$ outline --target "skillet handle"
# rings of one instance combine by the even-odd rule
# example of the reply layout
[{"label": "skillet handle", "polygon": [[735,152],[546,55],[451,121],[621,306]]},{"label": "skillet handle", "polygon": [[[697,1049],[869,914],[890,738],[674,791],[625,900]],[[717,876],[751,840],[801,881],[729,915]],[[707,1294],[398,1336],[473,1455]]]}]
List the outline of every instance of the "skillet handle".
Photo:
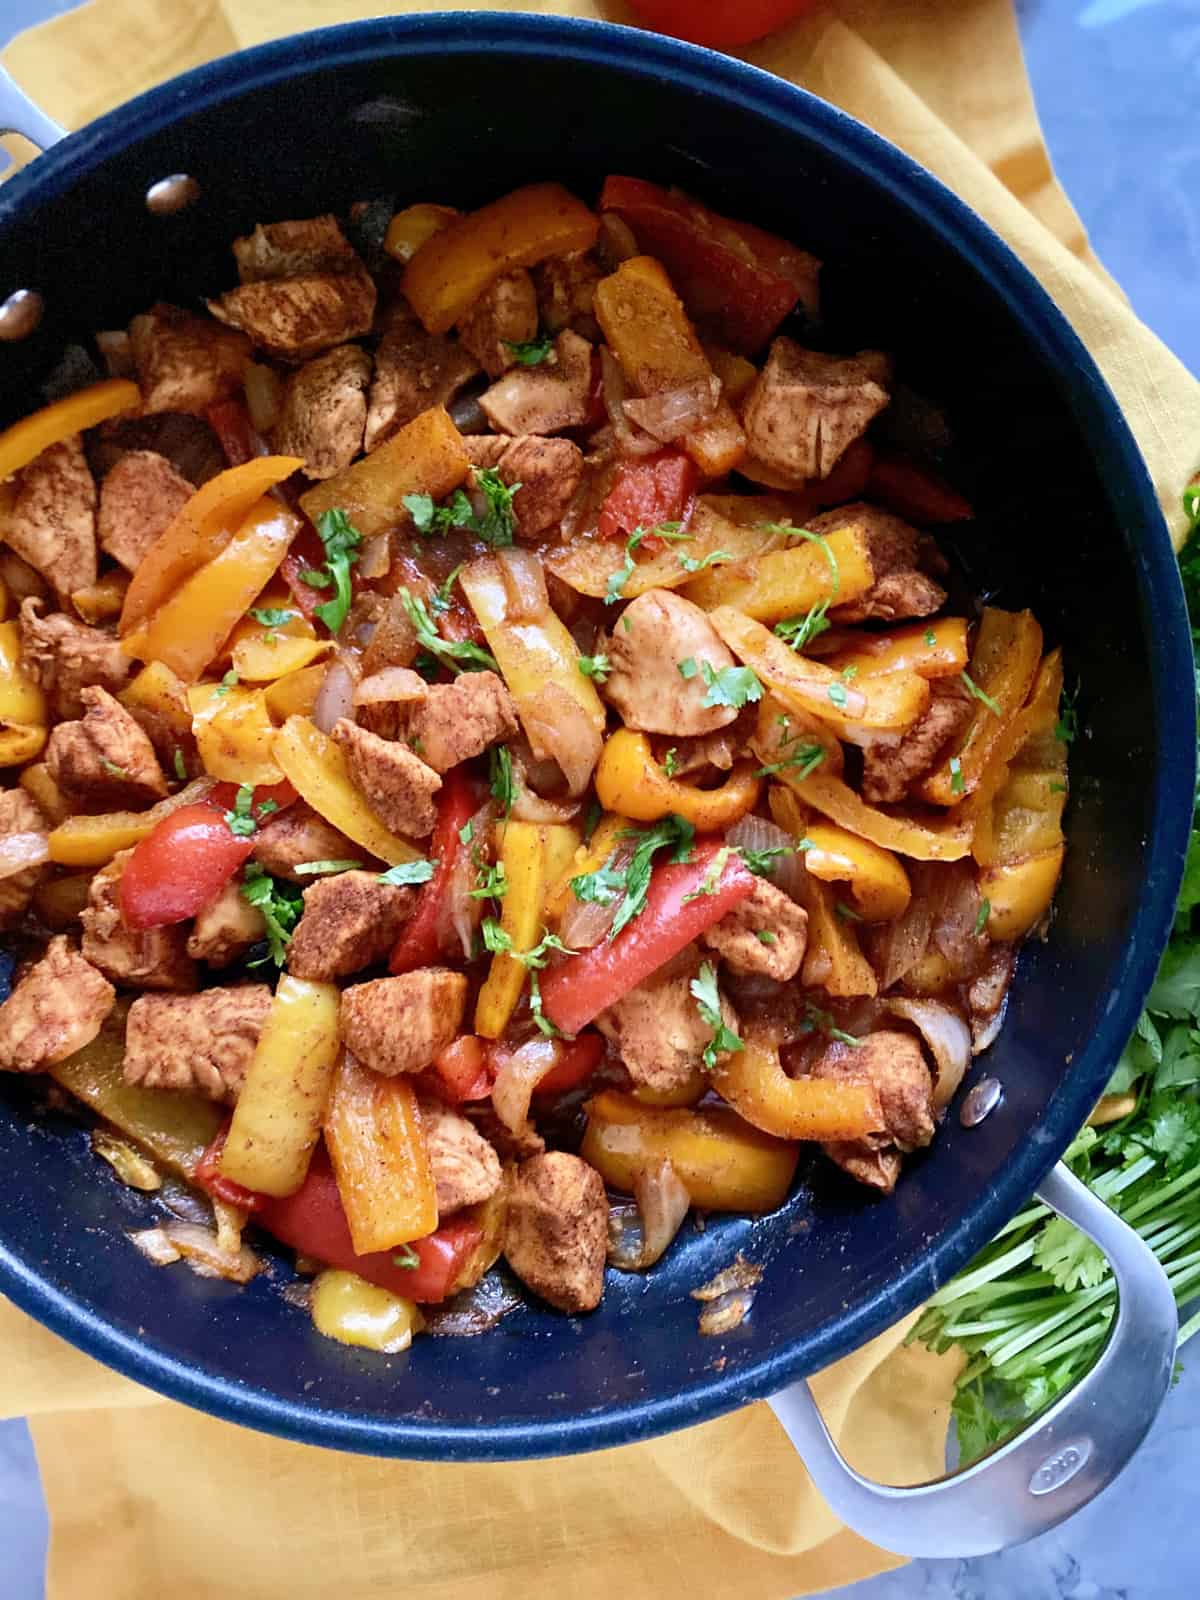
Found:
[{"label": "skillet handle", "polygon": [[65,137],[67,131],[47,115],[20,89],[6,69],[0,64],[0,134],[13,133],[20,135],[44,152]]},{"label": "skillet handle", "polygon": [[1107,1344],[1089,1373],[1017,1436],[965,1470],[919,1486],[903,1488],[885,1486],[862,1477],[842,1458],[827,1430],[805,1381],[798,1382],[769,1401],[820,1492],[837,1515],[862,1536],[887,1550],[901,1555],[963,1558],[995,1552],[1050,1530],[1089,1502],[1120,1473],[1147,1433],[1169,1388],[1177,1343],[1178,1317],[1174,1297],[1162,1267],[1143,1240],[1060,1163],[1038,1189],[1038,1198],[1087,1234],[1108,1256],[1118,1287],[1118,1310]]}]

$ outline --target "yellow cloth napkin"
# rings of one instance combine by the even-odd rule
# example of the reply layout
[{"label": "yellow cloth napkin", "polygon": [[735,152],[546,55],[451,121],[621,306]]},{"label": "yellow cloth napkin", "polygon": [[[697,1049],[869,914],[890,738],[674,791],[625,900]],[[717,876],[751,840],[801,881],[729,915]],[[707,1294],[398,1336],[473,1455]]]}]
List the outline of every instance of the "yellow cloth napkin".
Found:
[{"label": "yellow cloth napkin", "polygon": [[[815,1492],[768,1409],[760,1405],[678,1435],[563,1462],[459,1466],[385,1462],[318,1451],[239,1430],[158,1398],[90,1361],[0,1301],[0,1414],[29,1415],[52,1514],[48,1600],[157,1600],[168,1591],[201,1600],[237,1593],[244,1600],[363,1600],[401,1586],[425,1600],[515,1600],[565,1587],[579,1600],[680,1588],[714,1600],[773,1599],[835,1587],[899,1563],[840,1526]],[[1183,537],[1180,491],[1200,455],[1200,385],[1134,316],[1091,252],[1083,228],[1053,176],[1030,98],[1009,0],[843,0],[838,9],[792,25],[746,53],[757,64],[791,78],[878,128],[964,195],[1018,250],[1075,324],[1116,391],[1144,450],[1175,540]],[[10,72],[50,113],[72,129],[147,87],[213,57],[305,27],[423,7],[314,0],[98,0],[18,38],[3,55]],[[915,1483],[940,1472],[956,1361],[903,1345],[904,1324],[819,1376],[814,1387],[840,1448],[859,1469],[889,1483]],[[521,9],[632,21],[624,5],[586,0],[532,0],[522,8],[476,0],[474,9]]]}]

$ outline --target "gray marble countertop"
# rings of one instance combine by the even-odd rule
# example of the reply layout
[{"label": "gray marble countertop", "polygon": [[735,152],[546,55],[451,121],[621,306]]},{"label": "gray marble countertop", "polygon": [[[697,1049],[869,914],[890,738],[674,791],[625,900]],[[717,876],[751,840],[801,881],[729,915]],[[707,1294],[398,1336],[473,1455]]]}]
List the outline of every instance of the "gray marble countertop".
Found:
[{"label": "gray marble countertop", "polygon": [[[1143,317],[1193,370],[1200,372],[1200,0],[1015,0],[1040,112],[1058,171],[1091,233],[1096,249]],[[1200,1477],[1189,1468],[1200,1450],[1200,1340],[1142,1451],[1120,1480],[1062,1529],[1003,1555],[963,1562],[927,1560],[838,1592],[846,1600],[1182,1600],[1200,1590]],[[46,1526],[36,1464],[24,1423],[0,1424],[0,1600],[43,1600]],[[70,0],[5,0],[0,17],[0,41],[42,17],[70,8]]]}]

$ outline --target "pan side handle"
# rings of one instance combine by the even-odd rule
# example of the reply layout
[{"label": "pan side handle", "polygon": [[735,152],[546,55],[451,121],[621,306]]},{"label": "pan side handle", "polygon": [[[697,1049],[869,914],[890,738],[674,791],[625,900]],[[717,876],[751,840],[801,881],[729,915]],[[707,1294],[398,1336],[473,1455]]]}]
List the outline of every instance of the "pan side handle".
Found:
[{"label": "pan side handle", "polygon": [[0,64],[0,134],[15,133],[25,138],[44,152],[65,137],[66,130],[40,109],[18,86],[6,69]]}]

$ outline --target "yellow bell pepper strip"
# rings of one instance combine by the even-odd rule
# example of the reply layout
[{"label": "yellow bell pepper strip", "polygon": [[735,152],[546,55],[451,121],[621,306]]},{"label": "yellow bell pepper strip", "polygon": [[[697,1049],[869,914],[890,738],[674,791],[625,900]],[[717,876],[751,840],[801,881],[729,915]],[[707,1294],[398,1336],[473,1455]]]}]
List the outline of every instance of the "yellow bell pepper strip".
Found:
[{"label": "yellow bell pepper strip", "polygon": [[95,624],[113,619],[120,614],[130,579],[128,574],[118,569],[114,569],[99,578],[96,583],[72,593],[71,600],[76,611],[86,623]]},{"label": "yellow bell pepper strip", "polygon": [[197,490],[138,565],[126,592],[118,629],[122,636],[135,632],[195,572],[219,555],[266,492],[304,465],[302,458],[289,456],[259,457],[220,473]]},{"label": "yellow bell pepper strip", "polygon": [[222,1175],[254,1191],[278,1197],[294,1194],[303,1183],[322,1126],[339,1049],[339,990],[333,984],[308,981],[284,974],[280,979],[242,1086],[218,1165]]},{"label": "yellow bell pepper strip", "polygon": [[74,807],[51,775],[45,762],[35,762],[25,767],[18,780],[21,786],[30,794],[49,821],[56,827],[72,814]]},{"label": "yellow bell pepper strip", "polygon": [[439,1225],[435,1188],[427,1145],[413,1086],[405,1077],[381,1077],[344,1052],[336,1068],[323,1125],[325,1140],[355,1251],[359,1254],[388,1250],[432,1233]]},{"label": "yellow bell pepper strip", "polygon": [[725,605],[763,622],[776,623],[808,613],[813,607],[847,603],[865,593],[875,580],[867,540],[861,529],[850,526],[833,531],[819,543],[809,540],[787,539],[786,546],[730,564],[712,565],[685,585],[684,595],[707,611]]},{"label": "yellow bell pepper strip", "polygon": [[264,692],[264,702],[273,720],[281,725],[293,716],[311,717],[326,669],[318,665],[289,673],[267,686]]},{"label": "yellow bell pepper strip", "polygon": [[893,920],[903,914],[911,899],[911,887],[907,875],[894,854],[832,823],[813,820],[805,828],[806,845],[804,863],[808,873],[826,883],[847,882],[855,913],[865,922],[881,922]]},{"label": "yellow bell pepper strip", "polygon": [[[714,378],[713,370],[682,303],[661,264],[649,256],[637,256],[622,262],[616,271],[596,286],[595,315],[626,379],[639,396],[650,396]],[[716,478],[732,470],[746,454],[746,437],[727,399],[721,398],[711,416],[688,433],[680,444],[706,476]]]},{"label": "yellow bell pepper strip", "polygon": [[[285,621],[275,625],[262,623],[250,615],[237,625],[229,641],[230,662],[240,681],[265,684],[306,668],[325,657],[334,647],[331,639],[318,639],[312,625],[301,613],[285,605],[274,609],[292,612]],[[260,604],[256,609],[270,617],[273,609]]]},{"label": "yellow bell pepper strip", "polygon": [[424,243],[461,215],[455,208],[429,203],[418,203],[395,214],[390,221],[384,238],[383,247],[387,254],[403,265],[408,263]]},{"label": "yellow bell pepper strip", "polygon": [[889,851],[918,860],[958,861],[971,853],[972,830],[970,823],[952,813],[927,815],[906,813],[895,807],[887,811],[870,805],[841,780],[820,770],[803,777],[798,769],[783,767],[776,773],[780,781],[793,789],[800,799],[848,831]]},{"label": "yellow bell pepper strip", "polygon": [[1010,735],[986,773],[970,805],[978,805],[974,853],[977,861],[986,868],[1051,849],[1062,843],[1061,820],[1067,797],[1067,743],[1059,736],[1059,712],[1063,683],[1061,652],[1056,650],[1044,658],[1030,699],[1012,725]]},{"label": "yellow bell pepper strip", "polygon": [[121,413],[141,406],[141,395],[137,384],[125,379],[110,379],[93,384],[33,413],[0,433],[0,480],[7,478],[32,462],[47,448]]},{"label": "yellow bell pepper strip", "polygon": [[721,381],[723,395],[731,404],[740,410],[740,402],[744,400],[758,376],[757,368],[744,356],[707,341],[702,341],[703,348],[713,370]]},{"label": "yellow bell pepper strip", "polygon": [[634,1085],[630,1092],[634,1099],[647,1106],[670,1109],[695,1106],[703,1098],[711,1086],[710,1075],[702,1066],[698,1065],[690,1071],[689,1075],[670,1087],[663,1089],[652,1089],[643,1084]]},{"label": "yellow bell pepper strip", "polygon": [[120,851],[131,848],[145,838],[163,819],[182,807],[200,801],[212,787],[212,779],[199,778],[174,795],[143,812],[124,811],[106,814],[69,816],[48,835],[49,858],[57,864],[74,867],[97,867],[105,865]]},{"label": "yellow bell pepper strip", "polygon": [[46,699],[41,687],[24,670],[21,659],[19,624],[15,621],[0,623],[0,725],[18,724],[46,726],[48,718]]},{"label": "yellow bell pepper strip", "polygon": [[990,937],[997,941],[1014,941],[1021,938],[1036,926],[1050,906],[1056,889],[1065,853],[1065,844],[1058,844],[1040,852],[986,869],[980,874],[979,889],[987,910],[986,928]]},{"label": "yellow bell pepper strip", "polygon": [[713,1088],[753,1127],[782,1139],[814,1141],[851,1141],[884,1131],[885,1126],[877,1090],[869,1083],[804,1077],[792,1078],[784,1071],[776,1044],[751,1032],[743,1038],[743,1049],[720,1057],[710,1079]]},{"label": "yellow bell pepper strip", "polygon": [[790,707],[768,694],[759,702],[756,726],[749,744],[762,763],[758,775],[771,775],[785,766],[797,770],[803,775],[818,768],[840,778],[844,770],[845,752],[835,730],[822,720]]},{"label": "yellow bell pepper strip", "polygon": [[926,802],[948,807],[957,806],[976,789],[1003,739],[1006,726],[1018,715],[1034,682],[1041,657],[1042,630],[1031,612],[1012,613],[989,607],[984,610],[975,642],[968,676],[975,695],[973,718],[936,767],[916,786],[915,795]]},{"label": "yellow bell pepper strip", "polygon": [[189,705],[187,688],[178,676],[162,662],[152,661],[141,669],[116,698],[136,716],[141,712],[146,723],[159,726],[171,734],[182,748],[191,747],[192,713]]},{"label": "yellow bell pepper strip", "polygon": [[49,733],[45,727],[34,725],[11,724],[0,729],[0,768],[18,766],[33,760],[43,751]]},{"label": "yellow bell pepper strip", "polygon": [[823,988],[834,997],[874,996],[879,989],[875,972],[862,952],[854,926],[837,914],[835,893],[817,878],[807,874],[800,882],[800,898],[808,914],[808,942],[801,974],[802,983],[808,988]]},{"label": "yellow bell pepper strip", "polygon": [[652,1108],[620,1092],[605,1090],[586,1103],[587,1126],[579,1154],[598,1170],[611,1189],[632,1194],[638,1173],[652,1163],[668,1158],[695,1205],[707,1210],[761,1213],[775,1209],[786,1197],[799,1158],[798,1146],[775,1138],[755,1128],[732,1111],[719,1107],[702,1110]]},{"label": "yellow bell pepper strip", "polygon": [[503,1250],[512,1168],[507,1166],[503,1169],[500,1187],[487,1200],[466,1208],[460,1214],[464,1220],[475,1224],[480,1229],[480,1239],[459,1265],[447,1292],[451,1295],[476,1285],[498,1260]]},{"label": "yellow bell pepper strip", "polygon": [[265,705],[265,691],[240,685],[201,683],[187,691],[192,715],[192,730],[204,769],[214,779],[252,787],[278,784],[284,777],[272,751],[277,730]]},{"label": "yellow bell pepper strip", "polygon": [[314,1281],[310,1305],[313,1324],[321,1334],[340,1343],[390,1355],[401,1353],[410,1347],[414,1334],[424,1329],[424,1321],[415,1303],[367,1281],[353,1272],[331,1268],[320,1272]]},{"label": "yellow bell pepper strip", "polygon": [[701,832],[722,831],[754,809],[760,790],[760,781],[751,762],[737,762],[725,780],[715,789],[702,789],[698,785],[667,777],[654,756],[648,735],[621,727],[607,738],[595,775],[596,794],[604,808],[644,822],[653,822],[671,814],[679,815]]},{"label": "yellow bell pepper strip", "polygon": [[462,438],[443,406],[427,409],[366,457],[302,494],[299,504],[314,526],[327,511],[341,510],[365,540],[410,520],[403,497],[423,493],[438,502],[466,481],[470,463]]},{"label": "yellow bell pepper strip", "polygon": [[567,628],[546,599],[543,607],[533,616],[523,612],[509,620],[509,598],[501,562],[493,555],[471,562],[461,573],[458,581],[483,630],[488,645],[502,673],[535,756],[557,761],[573,794],[583,793],[600,756],[607,714],[594,685],[579,669],[579,649]]},{"label": "yellow bell pepper strip", "polygon": [[556,879],[551,880],[545,903],[545,919],[557,927],[572,897],[572,879],[600,870],[621,842],[621,836],[634,828],[633,820],[626,816],[609,814],[601,817],[588,842],[578,846]]},{"label": "yellow bell pepper strip", "polygon": [[519,188],[482,208],[459,217],[432,233],[409,260],[400,287],[429,333],[444,333],[457,323],[496,278],[553,257],[591,249],[597,239],[600,219],[564,187],[556,183],[540,183]]},{"label": "yellow bell pepper strip", "polygon": [[855,679],[893,672],[913,672],[929,680],[959,675],[968,666],[968,626],[965,618],[949,617],[909,625],[877,634],[838,632],[825,635],[815,644],[814,653],[840,674],[853,667]]},{"label": "yellow bell pepper strip", "polygon": [[512,955],[502,950],[493,955],[491,966],[476,1003],[474,1032],[485,1039],[499,1039],[512,1016],[526,979],[526,966],[517,958],[535,947],[545,924],[547,891],[551,883],[562,874],[564,861],[572,858],[579,843],[579,830],[563,825],[544,825],[509,820],[499,831],[499,860],[504,869],[507,889],[500,906],[500,927],[511,943]]},{"label": "yellow bell pepper strip", "polygon": [[296,515],[274,499],[264,498],[257,503],[219,554],[189,577],[147,620],[145,629],[124,639],[127,652],[144,660],[161,660],[188,684],[195,681],[218,654],[242,615],[277,570],[301,525]]},{"label": "yellow bell pepper strip", "polygon": [[376,817],[349,776],[341,750],[306,717],[292,715],[274,737],[273,753],[276,763],[300,795],[320,815],[372,855],[393,866],[419,859],[421,852],[405,840],[391,833]]}]

